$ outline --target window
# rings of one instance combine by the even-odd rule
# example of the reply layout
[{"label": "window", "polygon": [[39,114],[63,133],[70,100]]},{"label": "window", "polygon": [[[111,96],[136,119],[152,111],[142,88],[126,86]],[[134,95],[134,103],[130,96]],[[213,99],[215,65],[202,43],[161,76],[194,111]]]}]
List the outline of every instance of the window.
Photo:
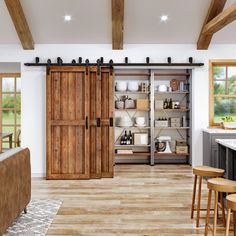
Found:
[{"label": "window", "polygon": [[231,117],[236,120],[236,61],[210,61],[210,105],[210,126],[220,126],[223,117]]},{"label": "window", "polygon": [[[0,101],[1,109],[1,132],[5,134],[12,134],[12,147],[16,147],[17,145],[18,138],[18,134],[20,130],[21,118],[21,81],[20,74],[13,74],[9,73],[11,74],[0,74],[0,85],[1,97]],[[9,148],[10,142],[9,137],[6,137],[2,139],[2,148]]]}]

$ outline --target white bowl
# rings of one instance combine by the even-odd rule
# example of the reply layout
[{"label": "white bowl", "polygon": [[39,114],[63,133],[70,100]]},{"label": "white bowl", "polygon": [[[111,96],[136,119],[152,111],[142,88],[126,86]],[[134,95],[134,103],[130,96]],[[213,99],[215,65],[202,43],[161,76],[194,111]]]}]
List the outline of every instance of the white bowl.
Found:
[{"label": "white bowl", "polygon": [[145,123],[145,117],[136,117],[135,120],[136,124],[139,125],[144,125]]},{"label": "white bowl", "polygon": [[116,84],[116,90],[121,92],[126,91],[127,91],[127,82],[125,81],[118,81]]},{"label": "white bowl", "polygon": [[129,81],[131,82],[128,82],[128,90],[134,92],[139,90],[139,86],[138,82],[133,81]]},{"label": "white bowl", "polygon": [[167,90],[167,86],[165,85],[159,85],[158,87],[158,91],[161,92],[166,92]]}]

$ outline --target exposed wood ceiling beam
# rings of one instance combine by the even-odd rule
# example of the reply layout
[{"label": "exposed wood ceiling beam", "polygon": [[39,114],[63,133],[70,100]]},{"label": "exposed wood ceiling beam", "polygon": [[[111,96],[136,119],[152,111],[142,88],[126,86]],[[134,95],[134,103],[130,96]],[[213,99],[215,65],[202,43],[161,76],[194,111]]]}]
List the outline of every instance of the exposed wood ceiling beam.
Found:
[{"label": "exposed wood ceiling beam", "polygon": [[124,0],[112,0],[112,46],[113,50],[116,49],[123,49],[123,34],[124,16]]},{"label": "exposed wood ceiling beam", "polygon": [[225,4],[227,0],[212,0],[209,8],[208,11],[207,15],[202,28],[201,31],[197,44],[197,49],[208,49],[209,46],[212,38],[213,36],[213,34],[204,34],[203,32],[206,25],[218,15],[223,11]]},{"label": "exposed wood ceiling beam", "polygon": [[225,27],[227,25],[235,20],[236,20],[236,3],[232,4],[232,5],[217,16],[205,25],[203,32],[203,34],[213,34]]},{"label": "exposed wood ceiling beam", "polygon": [[19,38],[21,42],[23,48],[26,49],[30,50],[34,49],[34,43],[33,38],[31,33],[26,19],[21,5],[20,0],[5,0],[5,3],[8,9],[8,10],[13,22]]}]

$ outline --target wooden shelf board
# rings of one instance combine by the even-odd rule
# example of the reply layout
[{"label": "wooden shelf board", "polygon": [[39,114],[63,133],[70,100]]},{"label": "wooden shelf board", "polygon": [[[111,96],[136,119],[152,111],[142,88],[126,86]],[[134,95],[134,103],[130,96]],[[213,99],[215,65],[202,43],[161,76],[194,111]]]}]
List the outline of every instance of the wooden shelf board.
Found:
[{"label": "wooden shelf board", "polygon": [[155,109],[155,111],[169,111],[182,112],[186,112],[190,110],[191,109],[184,108],[182,109]]},{"label": "wooden shelf board", "polygon": [[189,153],[182,154],[174,153],[159,153],[155,152],[154,155],[157,156],[166,156],[164,157],[168,156],[172,156],[176,157],[179,156],[177,157],[182,156],[189,156]]},{"label": "wooden shelf board", "polygon": [[146,77],[152,75],[149,73],[115,73],[115,76],[145,76]]},{"label": "wooden shelf board", "polygon": [[141,127],[134,126],[120,127],[122,126],[117,126],[114,128],[127,129],[150,129],[150,127],[145,127],[139,126]]},{"label": "wooden shelf board", "polygon": [[150,111],[150,109],[115,109],[115,111]]},{"label": "wooden shelf board", "polygon": [[188,76],[191,74],[187,73],[154,73],[155,76]]},{"label": "wooden shelf board", "polygon": [[168,156],[170,157],[164,156],[155,156],[155,158],[154,162],[157,163],[167,163],[171,164],[170,163],[174,164],[179,163],[179,160],[182,164],[182,162],[186,164],[187,164],[188,157],[186,156]]},{"label": "wooden shelf board", "polygon": [[119,154],[115,153],[115,156],[118,156],[116,157],[121,156],[150,156],[151,154],[147,152],[148,153],[135,152],[137,153],[129,154]]},{"label": "wooden shelf board", "polygon": [[165,129],[169,130],[167,129],[172,130],[179,129],[177,130],[183,129],[181,130],[190,129],[190,127],[153,127],[156,129]]},{"label": "wooden shelf board", "polygon": [[150,145],[115,145],[115,147],[150,147]]},{"label": "wooden shelf board", "polygon": [[138,91],[134,92],[128,91],[120,92],[116,91],[115,94],[140,94],[140,95],[144,94],[148,94],[151,92],[142,92]]},{"label": "wooden shelf board", "polygon": [[183,91],[169,92],[161,92],[155,91],[155,94],[186,94],[190,93],[187,91]]}]

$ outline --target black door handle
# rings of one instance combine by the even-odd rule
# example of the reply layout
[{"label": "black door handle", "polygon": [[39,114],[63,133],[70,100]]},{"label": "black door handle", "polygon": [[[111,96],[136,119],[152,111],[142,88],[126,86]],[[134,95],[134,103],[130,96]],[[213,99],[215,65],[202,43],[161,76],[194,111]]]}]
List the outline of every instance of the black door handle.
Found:
[{"label": "black door handle", "polygon": [[109,121],[110,120],[110,122],[109,123],[111,124],[109,124],[111,128],[112,126],[113,128],[113,117],[110,117]]},{"label": "black door handle", "polygon": [[88,116],[86,116],[85,121],[85,126],[87,130],[88,128]]},{"label": "black door handle", "polygon": [[99,118],[97,118],[97,127],[101,127],[101,119]]}]

